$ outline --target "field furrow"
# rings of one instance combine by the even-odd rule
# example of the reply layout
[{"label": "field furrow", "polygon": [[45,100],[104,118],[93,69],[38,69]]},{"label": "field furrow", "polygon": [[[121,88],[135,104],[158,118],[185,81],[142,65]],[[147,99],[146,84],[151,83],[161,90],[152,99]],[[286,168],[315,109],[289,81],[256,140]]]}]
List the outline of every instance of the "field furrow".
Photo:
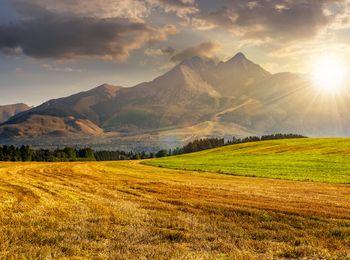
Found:
[{"label": "field furrow", "polygon": [[13,257],[43,258],[60,257],[106,258],[202,258],[247,257],[252,258],[271,257],[335,257],[344,258],[350,254],[350,185],[334,184],[242,177],[211,173],[204,173],[166,169],[143,165],[136,161],[97,163],[92,162],[76,163],[0,163],[0,258]]}]

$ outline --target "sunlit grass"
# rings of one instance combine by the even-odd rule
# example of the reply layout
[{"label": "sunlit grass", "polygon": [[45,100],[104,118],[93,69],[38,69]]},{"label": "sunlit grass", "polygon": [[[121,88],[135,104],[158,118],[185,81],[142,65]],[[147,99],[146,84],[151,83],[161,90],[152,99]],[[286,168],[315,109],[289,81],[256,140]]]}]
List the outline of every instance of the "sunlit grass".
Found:
[{"label": "sunlit grass", "polygon": [[252,176],[296,180],[303,180],[336,183],[350,183],[350,139],[342,138],[334,139],[309,139],[296,139],[268,141],[240,144],[189,154],[146,161],[146,164],[176,169],[207,171],[247,176]]},{"label": "sunlit grass", "polygon": [[0,258],[73,258],[132,259],[149,258],[153,259],[184,258],[275,258],[279,257],[296,258],[302,257],[313,258],[345,258],[349,251],[350,235],[350,194],[348,185],[276,180],[241,177],[217,174],[170,170],[143,165],[134,162],[84,163],[3,163],[0,172]]}]

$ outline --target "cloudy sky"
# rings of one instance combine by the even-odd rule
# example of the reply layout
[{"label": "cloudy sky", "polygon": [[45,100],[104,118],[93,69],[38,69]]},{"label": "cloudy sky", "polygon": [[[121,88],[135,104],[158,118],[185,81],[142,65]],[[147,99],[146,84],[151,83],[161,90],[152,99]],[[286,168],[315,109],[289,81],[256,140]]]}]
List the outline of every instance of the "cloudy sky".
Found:
[{"label": "cloudy sky", "polygon": [[237,0],[0,0],[0,104],[6,104],[20,102],[36,105],[48,99],[63,96],[92,88],[103,83],[107,83],[129,87],[142,81],[150,80],[166,71],[180,61],[195,55],[199,55],[226,60],[239,51],[244,52],[247,57],[273,73],[284,71],[308,73],[315,59],[325,53],[333,53],[350,61],[350,0],[263,0],[257,1]]}]

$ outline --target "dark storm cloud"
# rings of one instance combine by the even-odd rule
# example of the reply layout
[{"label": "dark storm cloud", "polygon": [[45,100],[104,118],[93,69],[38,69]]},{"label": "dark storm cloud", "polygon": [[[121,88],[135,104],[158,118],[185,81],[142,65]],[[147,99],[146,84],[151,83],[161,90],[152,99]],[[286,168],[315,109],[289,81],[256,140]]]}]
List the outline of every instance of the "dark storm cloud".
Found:
[{"label": "dark storm cloud", "polygon": [[344,9],[338,7],[346,4],[346,1],[328,0],[313,0],[309,1],[303,0],[262,0],[258,1],[234,0],[226,0],[226,6],[218,10],[210,12],[202,13],[195,19],[195,24],[200,28],[225,28],[236,34],[245,38],[258,39],[264,39],[266,38],[275,39],[293,40],[301,38],[306,38],[314,36],[319,30],[332,23],[337,15],[341,13]]},{"label": "dark storm cloud", "polygon": [[[252,44],[256,40],[270,44],[273,39],[273,47],[302,39],[312,38],[323,29],[336,23],[339,16],[343,15],[342,23],[348,23],[345,13],[347,0],[292,0],[218,0],[214,3],[204,0],[85,0],[4,0],[12,5],[20,18],[18,22],[9,24],[0,24],[0,51],[9,54],[23,53],[29,56],[40,58],[56,58],[95,57],[105,59],[122,60],[128,57],[131,51],[144,47],[147,43],[166,40],[168,35],[183,30],[190,20],[195,28],[203,30],[208,29],[226,30],[242,39],[248,39]],[[144,52],[148,56],[174,55],[174,49],[167,53],[161,49],[153,49],[151,44]],[[155,26],[157,20],[161,24],[166,24],[168,18],[173,21],[173,13],[182,19],[177,25],[178,31],[174,26],[160,27]],[[200,51],[201,47],[197,49],[189,48],[191,52]],[[157,15],[161,12],[163,16]]]},{"label": "dark storm cloud", "polygon": [[208,42],[204,42],[196,46],[188,48],[178,53],[172,57],[171,56],[171,61],[173,62],[177,62],[196,56],[209,57],[213,57],[216,52],[221,49],[221,44],[215,41],[210,41]]},{"label": "dark storm cloud", "polygon": [[22,2],[15,5],[17,11],[22,15],[23,19],[16,24],[4,25],[0,25],[0,50],[7,53],[11,53],[21,51],[26,55],[38,58],[70,58],[90,56],[107,59],[122,60],[128,57],[130,51],[141,47],[148,42],[165,40],[168,35],[174,33],[175,29],[171,26],[160,28],[156,28],[139,21],[132,20],[125,18],[103,18],[74,16],[55,13],[39,6]]}]

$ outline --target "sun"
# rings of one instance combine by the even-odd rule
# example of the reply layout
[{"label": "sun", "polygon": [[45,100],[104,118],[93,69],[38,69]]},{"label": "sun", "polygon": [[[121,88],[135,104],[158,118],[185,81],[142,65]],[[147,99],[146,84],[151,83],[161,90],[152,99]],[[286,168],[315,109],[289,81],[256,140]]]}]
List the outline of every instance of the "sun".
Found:
[{"label": "sun", "polygon": [[332,55],[325,55],[318,59],[313,65],[312,78],[315,85],[325,91],[329,92],[333,92],[338,90],[344,86],[346,77],[346,66],[344,62],[339,57]]}]

